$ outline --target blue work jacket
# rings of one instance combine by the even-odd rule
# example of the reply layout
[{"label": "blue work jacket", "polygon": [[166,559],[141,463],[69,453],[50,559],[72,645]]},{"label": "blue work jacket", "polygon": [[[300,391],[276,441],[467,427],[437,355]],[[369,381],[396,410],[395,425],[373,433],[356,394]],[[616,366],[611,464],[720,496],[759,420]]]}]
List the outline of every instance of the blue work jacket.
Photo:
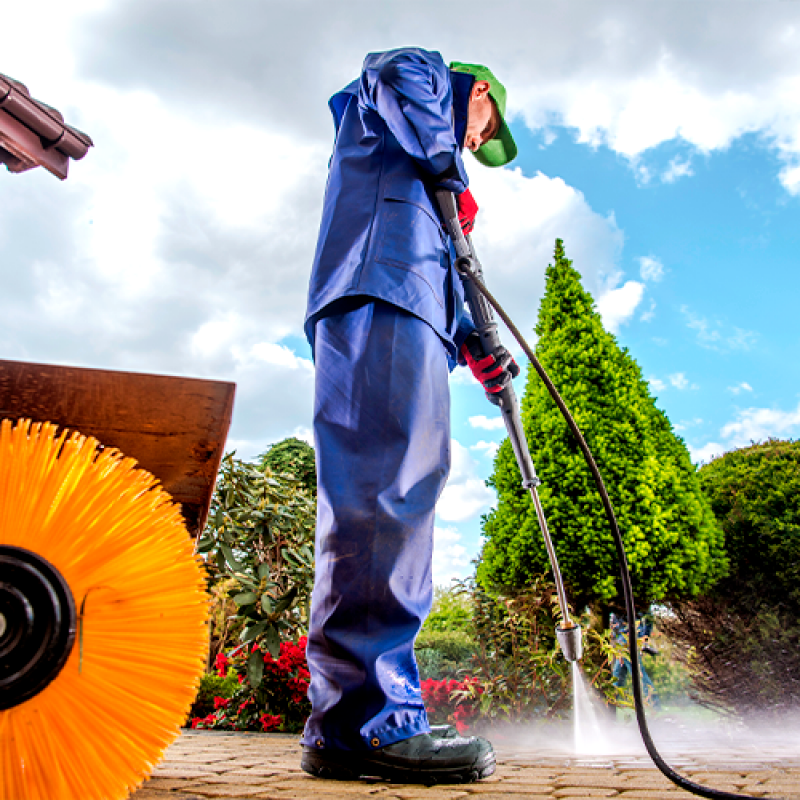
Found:
[{"label": "blue work jacket", "polygon": [[449,71],[439,53],[409,48],[367,55],[360,77],[330,99],[336,131],[318,241],[310,282],[305,330],[313,349],[314,323],[342,299],[366,296],[386,301],[425,320],[438,334],[454,359],[463,340],[473,326],[465,312],[462,282],[455,270],[452,246],[442,224],[433,193],[441,187],[460,195],[469,184],[461,156],[466,128],[469,94],[474,80],[471,75]]}]

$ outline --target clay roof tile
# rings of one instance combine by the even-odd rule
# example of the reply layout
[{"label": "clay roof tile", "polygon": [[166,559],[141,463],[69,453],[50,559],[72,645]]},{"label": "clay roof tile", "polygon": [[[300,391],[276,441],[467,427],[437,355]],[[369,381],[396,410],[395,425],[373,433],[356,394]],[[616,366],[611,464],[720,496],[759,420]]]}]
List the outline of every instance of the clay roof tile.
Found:
[{"label": "clay roof tile", "polygon": [[0,73],[0,160],[11,172],[19,172],[41,165],[62,179],[66,178],[69,159],[80,160],[94,144],[88,135],[65,123],[63,116],[58,110],[31,97],[28,89],[24,84]]}]

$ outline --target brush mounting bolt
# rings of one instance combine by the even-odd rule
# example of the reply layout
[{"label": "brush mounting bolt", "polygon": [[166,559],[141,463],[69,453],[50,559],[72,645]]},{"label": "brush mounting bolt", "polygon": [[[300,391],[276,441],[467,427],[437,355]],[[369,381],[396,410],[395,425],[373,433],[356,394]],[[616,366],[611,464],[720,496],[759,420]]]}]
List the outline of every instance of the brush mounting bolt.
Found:
[{"label": "brush mounting bolt", "polygon": [[73,596],[65,580],[53,565],[37,554],[22,548],[0,544],[0,711],[19,705],[42,691],[59,673],[68,659],[75,640],[77,615]]}]

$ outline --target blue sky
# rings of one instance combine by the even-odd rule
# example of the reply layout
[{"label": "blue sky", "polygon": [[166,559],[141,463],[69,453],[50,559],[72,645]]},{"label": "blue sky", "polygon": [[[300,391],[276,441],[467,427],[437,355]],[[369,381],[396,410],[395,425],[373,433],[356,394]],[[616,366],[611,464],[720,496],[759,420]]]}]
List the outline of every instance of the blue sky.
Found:
[{"label": "blue sky", "polygon": [[[301,327],[332,138],[327,98],[357,75],[365,53],[411,44],[441,51],[445,58],[487,64],[508,86],[508,111],[521,154],[507,169],[487,170],[467,156],[471,186],[481,208],[474,237],[491,288],[523,331],[532,332],[556,236],[561,237],[606,323],[639,364],[663,408],[697,460],[768,436],[797,437],[800,433],[796,255],[800,185],[800,3],[781,0],[524,0],[495,0],[490,15],[478,0],[340,0],[228,0],[36,0],[5,11],[7,28],[25,33],[4,40],[0,69],[94,138],[95,146],[62,183],[40,169],[19,175],[0,174],[0,358],[233,380],[238,390],[228,447],[249,458],[288,435],[310,438],[313,371]],[[502,431],[481,390],[463,369],[452,376],[453,468],[438,509],[433,576],[438,583],[468,574],[479,546],[480,515],[490,509],[494,495],[484,485]]]},{"label": "blue sky", "polygon": [[[603,147],[580,142],[577,130],[555,126],[537,133],[515,124],[511,126],[522,151],[517,163],[525,175],[543,174],[558,177],[581,192],[593,211],[612,217],[624,238],[615,264],[622,273],[619,284],[632,280],[645,286],[642,298],[620,323],[610,325],[620,345],[628,349],[642,369],[660,408],[666,412],[678,434],[685,440],[696,463],[765,436],[796,437],[800,428],[800,319],[797,314],[800,258],[800,198],[789,193],[778,177],[782,165],[768,138],[754,134],[742,135],[723,150],[704,154],[681,139],[671,140],[630,159]],[[454,384],[454,426],[458,440],[468,446],[501,440],[502,428],[491,431],[469,424],[476,416],[498,418],[477,387]],[[479,524],[459,526],[466,553],[479,549]],[[472,450],[482,473],[490,467],[485,450]],[[491,289],[493,264],[484,259],[485,280]],[[523,332],[532,344],[536,337],[530,329]],[[506,330],[502,338],[510,346],[515,344]],[[569,238],[565,238],[566,256],[571,257]],[[579,272],[589,265],[574,261]]]}]

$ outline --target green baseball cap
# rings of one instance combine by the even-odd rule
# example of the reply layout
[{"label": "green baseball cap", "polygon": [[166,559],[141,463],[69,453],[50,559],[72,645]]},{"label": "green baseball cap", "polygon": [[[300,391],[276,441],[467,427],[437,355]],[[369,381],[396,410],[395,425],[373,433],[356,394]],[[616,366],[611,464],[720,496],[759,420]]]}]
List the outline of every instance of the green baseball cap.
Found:
[{"label": "green baseball cap", "polygon": [[478,161],[488,167],[497,167],[505,165],[514,159],[518,151],[505,119],[506,101],[506,89],[488,68],[482,65],[457,62],[452,62],[449,66],[450,70],[471,74],[478,80],[484,80],[490,83],[489,95],[494,102],[500,116],[500,126],[495,136],[479,148],[474,154]]}]

